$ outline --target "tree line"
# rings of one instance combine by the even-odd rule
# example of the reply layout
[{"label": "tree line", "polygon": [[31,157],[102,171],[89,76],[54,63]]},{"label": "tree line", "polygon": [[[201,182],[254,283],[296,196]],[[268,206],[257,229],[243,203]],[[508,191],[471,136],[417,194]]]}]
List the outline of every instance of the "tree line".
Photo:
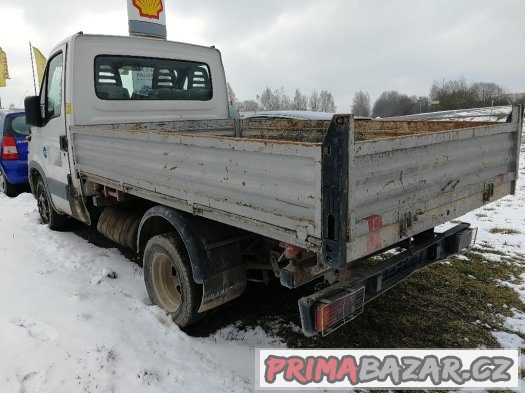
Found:
[{"label": "tree line", "polygon": [[[447,80],[435,81],[431,87],[428,96],[407,95],[394,90],[384,91],[372,105],[370,95],[364,91],[358,91],[354,96],[351,112],[357,116],[368,117],[385,117],[400,116],[444,110],[464,109],[508,104],[505,94],[507,93],[506,89],[494,82],[482,82],[468,83],[465,78],[461,77],[455,80]],[[259,111],[292,110],[327,112],[335,113],[337,109],[333,94],[326,90],[314,91],[308,95],[296,89],[293,97],[288,96],[284,88],[274,89],[267,87],[253,99],[239,100],[228,82],[227,86],[229,102],[240,111]]]},{"label": "tree line", "polygon": [[434,81],[428,96],[410,96],[394,90],[383,92],[372,106],[368,92],[359,91],[354,95],[352,113],[358,116],[386,117],[407,115],[445,110],[465,109],[509,104],[504,95],[508,92],[501,86],[493,82],[482,82],[468,83],[464,77],[453,80]]},{"label": "tree line", "polygon": [[293,97],[288,96],[284,88],[274,89],[266,87],[261,94],[257,95],[255,99],[241,100],[237,99],[232,87],[227,83],[228,98],[229,102],[239,111],[264,111],[287,110],[315,111],[322,112],[336,112],[335,101],[333,95],[329,91],[325,90],[318,91],[314,90],[311,94],[307,95],[296,89]]}]

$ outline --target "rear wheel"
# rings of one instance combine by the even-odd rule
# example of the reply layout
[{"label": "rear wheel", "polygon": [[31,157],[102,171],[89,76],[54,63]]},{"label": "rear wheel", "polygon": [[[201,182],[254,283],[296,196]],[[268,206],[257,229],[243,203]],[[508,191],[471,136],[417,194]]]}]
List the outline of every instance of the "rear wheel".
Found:
[{"label": "rear wheel", "polygon": [[197,322],[204,314],[198,312],[202,298],[202,286],[197,284],[193,279],[191,268],[185,248],[178,236],[172,233],[152,237],[145,247],[143,264],[145,283],[149,296],[153,303],[159,306],[171,314],[174,322],[182,328]]},{"label": "rear wheel", "polygon": [[9,197],[16,197],[18,194],[18,188],[15,184],[11,184],[5,176],[3,172],[0,169],[0,192],[6,193],[5,194]]},{"label": "rear wheel", "polygon": [[48,225],[51,230],[59,231],[65,228],[67,223],[67,217],[56,212],[52,205],[50,201],[49,195],[42,179],[40,177],[37,182],[36,191],[36,196],[39,213],[42,223]]}]

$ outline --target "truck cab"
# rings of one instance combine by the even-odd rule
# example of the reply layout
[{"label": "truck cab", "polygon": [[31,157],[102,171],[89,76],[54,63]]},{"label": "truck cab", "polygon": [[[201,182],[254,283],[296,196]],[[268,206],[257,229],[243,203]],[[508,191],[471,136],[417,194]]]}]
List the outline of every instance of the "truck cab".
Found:
[{"label": "truck cab", "polygon": [[38,97],[31,97],[33,123],[28,162],[32,189],[37,195],[37,180],[42,179],[49,199],[39,197],[40,209],[51,209],[49,214],[56,216],[58,222],[61,215],[72,216],[86,223],[90,222],[82,197],[83,191],[79,179],[75,174],[73,152],[70,142],[69,127],[76,125],[94,125],[192,120],[228,119],[228,106],[225,77],[220,52],[214,48],[146,38],[88,35],[79,33],[70,37],[58,45],[51,51]]}]

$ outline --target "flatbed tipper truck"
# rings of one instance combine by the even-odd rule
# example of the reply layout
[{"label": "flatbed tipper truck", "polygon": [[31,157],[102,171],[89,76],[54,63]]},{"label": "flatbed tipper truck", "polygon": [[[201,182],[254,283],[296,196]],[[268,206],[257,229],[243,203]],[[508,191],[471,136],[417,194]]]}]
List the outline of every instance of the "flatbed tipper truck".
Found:
[{"label": "flatbed tipper truck", "polygon": [[[146,287],[153,303],[164,308],[182,328],[203,318],[206,312],[241,295],[249,280],[266,282],[276,278],[289,289],[316,282],[314,293],[298,301],[305,335],[328,334],[360,314],[366,303],[378,297],[417,270],[467,248],[474,242],[476,230],[464,222],[438,234],[433,228],[515,192],[524,109],[516,105],[507,123],[358,120],[348,114],[335,114],[330,121],[271,119],[239,119],[230,117],[225,78],[220,52],[214,48],[151,39],[77,34],[57,45],[49,58],[40,95],[25,99],[27,118],[32,127],[29,160],[30,181],[42,221],[54,229],[62,229],[70,217],[96,227],[102,234],[142,255]],[[393,255],[376,264],[363,263],[367,258],[395,248]]]}]

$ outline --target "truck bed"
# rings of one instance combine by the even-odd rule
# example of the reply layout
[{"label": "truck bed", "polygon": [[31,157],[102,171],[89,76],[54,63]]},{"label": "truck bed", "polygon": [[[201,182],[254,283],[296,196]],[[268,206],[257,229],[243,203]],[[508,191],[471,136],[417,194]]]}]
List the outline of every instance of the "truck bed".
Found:
[{"label": "truck bed", "polygon": [[354,120],[352,116],[336,115],[332,121],[260,120],[188,121],[88,126],[72,126],[70,130],[76,169],[81,177],[146,199],[318,252],[337,256],[324,261],[327,266],[337,267],[376,252],[514,192],[518,165],[523,109],[515,106],[511,123],[471,122],[438,122]]}]

